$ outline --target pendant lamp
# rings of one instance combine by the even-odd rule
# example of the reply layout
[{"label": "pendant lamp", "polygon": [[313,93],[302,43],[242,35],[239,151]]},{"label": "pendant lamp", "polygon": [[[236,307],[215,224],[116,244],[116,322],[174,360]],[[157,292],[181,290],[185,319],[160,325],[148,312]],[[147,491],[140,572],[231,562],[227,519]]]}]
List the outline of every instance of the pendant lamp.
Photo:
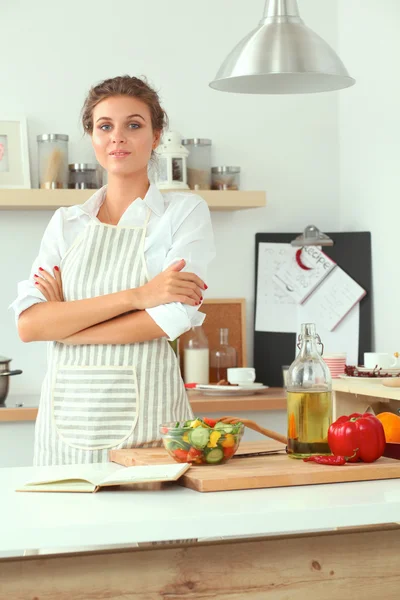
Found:
[{"label": "pendant lamp", "polygon": [[348,73],[343,63],[331,47],[320,37],[305,25],[299,14],[297,0],[266,0],[263,17],[258,26],[239,42],[224,61],[210,87],[220,91],[253,94],[296,94],[332,91],[352,86],[356,82]]}]

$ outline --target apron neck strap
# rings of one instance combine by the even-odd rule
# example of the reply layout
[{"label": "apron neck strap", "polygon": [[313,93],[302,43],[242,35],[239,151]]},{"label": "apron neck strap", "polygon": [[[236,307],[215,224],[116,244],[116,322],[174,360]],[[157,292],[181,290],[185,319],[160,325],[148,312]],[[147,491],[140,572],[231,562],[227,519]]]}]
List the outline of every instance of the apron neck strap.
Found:
[{"label": "apron neck strap", "polygon": [[146,228],[148,224],[150,219],[151,213],[152,212],[150,208],[148,210],[144,224],[144,228]]}]

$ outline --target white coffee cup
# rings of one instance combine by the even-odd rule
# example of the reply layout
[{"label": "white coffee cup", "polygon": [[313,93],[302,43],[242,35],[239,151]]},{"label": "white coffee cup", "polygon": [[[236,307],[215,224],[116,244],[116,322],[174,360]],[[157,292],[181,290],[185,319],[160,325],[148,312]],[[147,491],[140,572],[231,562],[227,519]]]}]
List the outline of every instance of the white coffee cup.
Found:
[{"label": "white coffee cup", "polygon": [[243,368],[227,368],[227,378],[229,383],[234,384],[250,384],[254,382],[256,376],[254,368],[247,368],[241,367]]},{"label": "white coffee cup", "polygon": [[392,355],[388,353],[369,352],[364,354],[364,367],[371,369],[378,368],[395,368],[400,367],[399,359]]}]

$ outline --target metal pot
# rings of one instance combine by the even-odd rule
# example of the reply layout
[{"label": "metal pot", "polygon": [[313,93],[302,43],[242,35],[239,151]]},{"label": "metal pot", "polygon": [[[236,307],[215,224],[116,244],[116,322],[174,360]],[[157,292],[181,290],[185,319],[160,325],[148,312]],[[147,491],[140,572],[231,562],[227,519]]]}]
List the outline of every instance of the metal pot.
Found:
[{"label": "metal pot", "polygon": [[2,356],[0,356],[0,406],[5,406],[5,401],[7,397],[9,388],[9,376],[22,374],[23,370],[17,370],[9,371],[9,363],[13,360]]}]

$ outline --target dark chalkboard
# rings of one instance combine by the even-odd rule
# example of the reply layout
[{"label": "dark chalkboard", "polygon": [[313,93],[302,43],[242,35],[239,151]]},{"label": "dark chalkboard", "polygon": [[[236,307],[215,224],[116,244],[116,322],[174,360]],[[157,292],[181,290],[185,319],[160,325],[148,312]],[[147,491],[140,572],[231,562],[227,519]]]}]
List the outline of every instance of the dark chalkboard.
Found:
[{"label": "dark chalkboard", "polygon": [[[349,275],[366,290],[367,294],[361,301],[360,306],[359,355],[359,364],[363,364],[363,353],[371,350],[372,336],[372,285],[371,262],[371,232],[338,232],[326,234],[334,241],[334,245],[330,247],[323,247],[323,251],[329,256]],[[263,332],[254,331],[254,365],[257,376],[256,380],[270,386],[282,387],[282,365],[290,365],[295,357],[295,350],[296,334],[289,333]],[[256,313],[258,260],[259,248],[259,243],[289,243],[299,234],[287,233],[257,233],[256,238],[255,259],[255,299],[254,322]]]}]

